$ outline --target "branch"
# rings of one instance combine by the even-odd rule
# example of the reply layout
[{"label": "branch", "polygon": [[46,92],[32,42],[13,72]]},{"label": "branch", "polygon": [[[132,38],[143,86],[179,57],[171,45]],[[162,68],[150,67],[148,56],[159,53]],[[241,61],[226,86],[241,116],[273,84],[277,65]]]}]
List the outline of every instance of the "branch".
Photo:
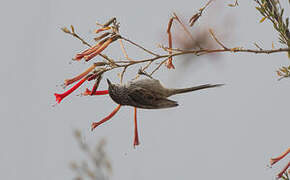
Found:
[{"label": "branch", "polygon": [[[61,28],[62,31],[66,33],[71,35],[79,40],[85,45],[89,47],[92,47],[92,45],[91,45],[82,38],[77,34],[76,35],[74,27],[75,26],[71,25],[71,31],[67,28],[65,27]],[[105,55],[100,53],[99,55],[105,59],[112,63],[113,61],[112,59],[108,58],[109,57]]]},{"label": "branch", "polygon": [[189,25],[192,27],[195,23],[202,15],[203,11],[209,6],[212,1],[213,3],[213,0],[209,0],[211,1],[208,1],[204,7],[200,8],[198,13],[196,13],[191,17],[189,21]]},{"label": "branch", "polygon": [[[258,47],[258,49],[246,49],[239,47],[229,48],[224,45],[217,38],[214,33],[211,29],[209,31],[214,40],[223,48],[213,49],[195,49],[191,50],[175,49],[172,48],[171,40],[171,33],[170,31],[173,20],[176,19],[182,26],[182,23],[174,13],[174,17],[171,18],[168,24],[167,31],[169,38],[169,47],[160,46],[160,47],[168,53],[164,54],[157,54],[130,40],[121,36],[118,31],[119,25],[116,20],[112,20],[108,21],[114,25],[104,27],[96,30],[98,32],[110,30],[112,32],[107,32],[103,34],[112,34],[108,37],[102,35],[97,38],[98,44],[92,46],[83,39],[78,35],[76,34],[73,26],[71,26],[71,31],[65,27],[61,29],[66,33],[69,34],[78,39],[84,44],[90,47],[90,48],[79,54],[77,54],[80,61],[84,57],[89,55],[93,57],[99,55],[106,59],[109,62],[101,62],[101,64],[98,64],[98,69],[94,70],[93,69],[97,68],[97,64],[89,68],[88,75],[89,78],[88,81],[98,78],[101,74],[98,73],[102,70],[102,74],[108,71],[119,68],[123,68],[120,74],[120,80],[122,84],[123,78],[126,71],[128,67],[139,64],[147,63],[141,70],[145,72],[146,69],[150,67],[153,63],[160,60],[158,64],[149,75],[150,76],[160,69],[163,64],[169,61],[174,57],[183,55],[190,54],[197,56],[213,53],[231,52],[232,53],[241,52],[260,54],[268,54],[282,52],[289,52],[290,48],[283,48],[267,50]],[[111,43],[118,39],[122,39],[137,47],[141,49],[145,52],[154,56],[150,58],[145,59],[133,60],[129,58],[123,46],[122,41],[120,41],[121,49],[123,50],[126,60],[115,61],[100,53],[103,50],[108,47]],[[286,74],[284,71],[285,68],[279,71],[280,76],[289,77],[288,68]],[[77,80],[84,75],[81,74],[72,79]],[[136,79],[139,77],[138,75],[134,78]],[[211,2],[210,0],[208,4]],[[86,58],[83,59],[87,60]]]},{"label": "branch", "polygon": [[122,53],[124,54],[125,58],[131,61],[132,61],[131,57],[130,59],[125,49],[124,45],[121,38],[120,40],[119,38],[119,41]]},{"label": "branch", "polygon": [[[160,59],[172,57],[179,56],[187,54],[191,54],[199,56],[202,55],[213,53],[229,52],[236,53],[234,52],[246,53],[265,54],[271,54],[275,53],[286,52],[290,51],[290,48],[282,48],[267,50],[263,50],[245,49],[237,48],[234,48],[230,49],[211,49],[191,50],[187,50],[173,49],[171,50],[176,50],[181,52],[174,53],[170,55],[167,54],[163,55],[159,55],[155,57],[146,59],[143,59],[131,61],[125,60],[115,61],[116,64],[118,64],[118,66],[113,68],[116,68],[118,68],[147,62],[153,62]],[[164,47],[166,49],[169,51],[170,51],[168,48]],[[107,62],[105,65],[109,65]],[[111,70],[112,68],[108,68]]]},{"label": "branch", "polygon": [[228,48],[219,41],[216,37],[212,29],[209,29],[209,31],[214,40],[221,46],[224,48],[222,49],[228,50]]},{"label": "branch", "polygon": [[159,55],[151,51],[146,49],[140,45],[122,36],[119,38],[122,39],[132,44],[137,47],[150,54],[156,56],[157,56]]}]

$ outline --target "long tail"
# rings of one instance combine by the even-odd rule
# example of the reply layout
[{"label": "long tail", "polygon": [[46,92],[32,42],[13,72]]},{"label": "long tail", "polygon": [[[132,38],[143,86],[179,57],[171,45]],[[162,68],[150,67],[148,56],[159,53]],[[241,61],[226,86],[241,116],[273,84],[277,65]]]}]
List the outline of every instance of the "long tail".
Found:
[{"label": "long tail", "polygon": [[219,87],[225,85],[223,84],[213,84],[215,85],[208,84],[204,84],[206,85],[202,85],[188,88],[177,89],[173,89],[171,96],[172,95],[178,94],[185,93],[198,90],[210,88]]}]

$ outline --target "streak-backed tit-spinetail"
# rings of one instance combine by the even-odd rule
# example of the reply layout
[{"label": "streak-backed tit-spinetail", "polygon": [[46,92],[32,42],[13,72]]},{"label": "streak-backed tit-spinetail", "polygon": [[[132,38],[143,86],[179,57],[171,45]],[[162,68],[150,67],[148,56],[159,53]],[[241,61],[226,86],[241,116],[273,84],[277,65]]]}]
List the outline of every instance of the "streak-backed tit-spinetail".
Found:
[{"label": "streak-backed tit-spinetail", "polygon": [[131,81],[125,84],[113,84],[107,79],[108,84],[109,88],[108,87],[110,97],[118,104],[131,106],[139,108],[150,109],[157,109],[168,108],[178,106],[178,102],[167,99],[169,97],[173,95],[194,91],[204,89],[222,86],[224,84],[206,84],[198,86],[178,89],[166,88],[157,80],[152,78],[145,78],[147,79],[142,79]]}]

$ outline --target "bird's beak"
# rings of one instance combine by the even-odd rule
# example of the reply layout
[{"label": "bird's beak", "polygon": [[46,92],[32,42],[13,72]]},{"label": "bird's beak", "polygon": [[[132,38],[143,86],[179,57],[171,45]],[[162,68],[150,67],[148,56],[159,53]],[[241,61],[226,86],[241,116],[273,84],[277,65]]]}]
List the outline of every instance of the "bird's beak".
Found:
[{"label": "bird's beak", "polygon": [[109,88],[112,84],[108,78],[107,77],[107,82],[109,86]]}]

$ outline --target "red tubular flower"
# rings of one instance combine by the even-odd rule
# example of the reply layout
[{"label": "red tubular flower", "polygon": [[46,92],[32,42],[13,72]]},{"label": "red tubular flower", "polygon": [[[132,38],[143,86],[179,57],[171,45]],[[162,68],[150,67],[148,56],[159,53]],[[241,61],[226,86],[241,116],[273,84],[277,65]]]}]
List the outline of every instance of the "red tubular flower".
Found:
[{"label": "red tubular flower", "polygon": [[113,40],[112,38],[111,38],[107,40],[103,43],[102,43],[100,47],[90,54],[85,56],[84,57],[85,60],[88,61],[90,60],[102,52]]},{"label": "red tubular flower", "polygon": [[65,92],[61,94],[57,94],[57,93],[54,94],[56,98],[57,103],[60,103],[64,98],[70,94],[80,86],[87,80],[89,76],[86,76],[86,77],[82,79],[70,89]]},{"label": "red tubular flower", "polygon": [[78,61],[82,59],[83,57],[92,53],[98,49],[102,44],[103,43],[99,43],[82,52],[75,55],[75,58],[74,56],[73,60],[77,60]]},{"label": "red tubular flower", "polygon": [[87,70],[75,77],[70,79],[66,79],[64,84],[66,85],[64,86],[67,86],[75,82],[76,81],[80,80],[82,78],[92,71],[97,65],[98,64],[92,64],[94,65],[90,66]]},{"label": "red tubular flower", "polygon": [[81,95],[87,96],[90,95],[105,95],[109,93],[108,90],[96,91],[92,94],[92,90],[91,92],[87,87],[85,91],[85,93],[84,91]]},{"label": "red tubular flower", "polygon": [[288,172],[285,171],[290,167],[290,160],[288,163],[277,176],[279,179],[282,178],[283,174]]},{"label": "red tubular flower", "polygon": [[138,135],[137,120],[137,109],[138,108],[134,107],[134,145],[133,143],[134,147],[140,144],[139,141]]},{"label": "red tubular flower", "polygon": [[167,63],[165,64],[168,69],[175,69],[175,67],[172,62],[172,57],[168,58],[169,59],[165,62]]},{"label": "red tubular flower", "polygon": [[290,153],[290,148],[289,148],[279,156],[275,158],[271,158],[270,161],[270,165],[273,165],[282,159],[289,153]]},{"label": "red tubular flower", "polygon": [[93,122],[91,126],[91,129],[92,131],[98,126],[111,119],[119,110],[121,106],[122,105],[118,105],[113,111],[114,112],[112,112],[106,117],[100,121],[98,122]]},{"label": "red tubular flower", "polygon": [[[174,17],[173,19],[172,17],[169,21],[167,29],[168,39],[168,46],[170,50],[169,51],[169,55],[172,55],[171,49],[172,47],[172,40],[171,29]],[[172,57],[169,57],[166,63],[167,64],[165,64],[168,69],[173,69],[171,68],[175,69],[174,65],[172,63]]]}]

